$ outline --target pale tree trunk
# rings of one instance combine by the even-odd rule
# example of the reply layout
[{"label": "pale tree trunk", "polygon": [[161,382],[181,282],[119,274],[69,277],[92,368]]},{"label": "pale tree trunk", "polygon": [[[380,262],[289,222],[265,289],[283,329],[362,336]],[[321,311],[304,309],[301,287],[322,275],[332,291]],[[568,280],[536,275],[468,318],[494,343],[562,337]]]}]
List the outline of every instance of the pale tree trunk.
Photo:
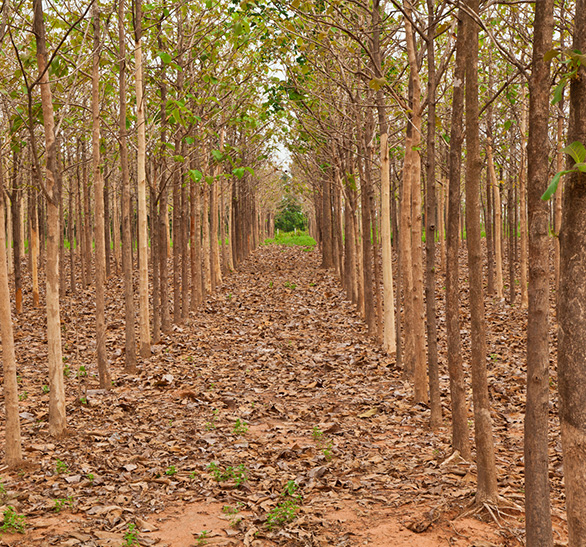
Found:
[{"label": "pale tree trunk", "polygon": [[[176,325],[182,325],[181,302],[181,254],[182,248],[181,241],[182,237],[181,222],[181,170],[179,162],[175,162],[173,172],[172,202],[173,206],[172,218],[173,262],[173,320]],[[181,141],[178,133],[180,129],[176,128],[174,143],[176,153],[179,154],[180,145]]]},{"label": "pale tree trunk", "polygon": [[359,146],[360,156],[359,160],[360,176],[361,213],[362,231],[362,254],[364,297],[364,314],[368,329],[369,335],[374,336],[376,333],[376,321],[373,282],[373,249],[371,237],[371,224],[369,200],[370,188],[370,165],[366,153],[368,142],[372,131],[372,127],[367,128],[371,131],[366,131],[359,137],[360,141],[363,146]]},{"label": "pale tree trunk", "polygon": [[[220,183],[220,176],[222,168],[221,162],[214,167],[214,179],[211,186],[210,219],[211,257],[211,268],[210,266],[212,289],[214,291],[222,284],[222,277],[220,257],[219,238],[219,199],[218,186]],[[224,128],[220,132],[219,150],[222,152],[224,147]]]},{"label": "pale tree trunk", "polygon": [[[234,262],[232,241],[233,239],[233,227],[232,210],[233,206],[232,201],[232,192],[231,185],[235,183],[232,181],[228,187],[227,193],[228,209],[227,213],[228,231],[227,258],[227,267],[229,271],[234,271],[235,267]],[[273,235],[268,237],[274,237]]]},{"label": "pale tree trunk", "polygon": [[440,253],[440,269],[445,272],[446,258],[445,226],[445,204],[446,202],[445,197],[447,189],[445,182],[441,182],[438,188],[438,199],[437,228],[439,233]]},{"label": "pale tree trunk", "polygon": [[13,239],[13,232],[12,215],[10,199],[5,199],[6,219],[7,246],[7,251],[8,271],[9,275],[14,275],[13,249],[12,245]]},{"label": "pale tree trunk", "polygon": [[19,413],[18,406],[18,394],[17,373],[9,288],[6,248],[5,225],[5,204],[6,200],[4,188],[2,157],[0,157],[0,333],[2,345],[2,356],[4,380],[4,388],[3,392],[6,417],[5,430],[5,459],[7,466],[16,467],[23,461]]},{"label": "pale tree trunk", "polygon": [[92,267],[92,248],[91,225],[90,200],[89,196],[90,194],[86,156],[85,140],[81,140],[82,174],[82,179],[84,210],[84,225],[83,223],[85,244],[84,247],[84,258],[86,273],[86,280],[87,284],[84,288],[88,288],[92,281],[93,276]]},{"label": "pale tree trunk", "polygon": [[466,44],[461,11],[460,12],[456,48],[456,61],[453,79],[453,91],[449,159],[448,213],[447,218],[446,251],[446,311],[447,357],[452,405],[452,449],[459,451],[462,457],[467,460],[471,457],[468,422],[468,411],[466,399],[466,388],[462,360],[460,322],[459,245],[461,159],[463,136],[462,125],[464,102],[464,88]]},{"label": "pale tree trunk", "polygon": [[520,265],[520,283],[521,305],[524,309],[528,306],[527,269],[527,255],[528,237],[527,214],[527,171],[526,138],[525,138],[527,118],[527,110],[525,107],[525,96],[524,87],[522,87],[522,98],[520,102],[522,111],[520,127],[521,135],[521,162],[519,178],[519,211],[520,219],[519,223],[520,227],[520,255],[519,259]]},{"label": "pale tree trunk", "polygon": [[46,180],[48,229],[47,240],[46,281],[47,331],[49,378],[49,433],[53,436],[61,436],[66,431],[66,411],[61,340],[61,329],[59,299],[59,244],[60,238],[59,201],[57,193],[58,184],[57,179],[60,175],[58,169],[52,96],[48,75],[45,30],[41,0],[34,0],[33,5],[34,12],[33,27],[37,49],[37,62],[40,74],[39,83],[40,87],[46,147]]},{"label": "pale tree trunk", "polygon": [[113,188],[112,211],[113,233],[113,240],[114,252],[113,254],[116,274],[119,274],[120,270],[121,258],[120,229],[120,215],[117,196],[118,196],[118,190],[119,184],[116,184]]},{"label": "pale tree trunk", "polygon": [[31,193],[32,203],[30,209],[29,225],[30,227],[31,253],[31,268],[33,297],[33,307],[37,308],[39,305],[39,292],[38,269],[39,245],[38,219],[37,202],[37,190],[33,188]]},{"label": "pale tree trunk", "polygon": [[[191,310],[195,312],[202,302],[202,283],[201,279],[202,275],[201,256],[201,242],[200,201],[200,187],[198,182],[191,180],[190,184],[191,220],[191,302]],[[196,167],[192,162],[192,169]]]},{"label": "pale tree trunk", "polygon": [[105,297],[106,267],[106,259],[104,223],[104,183],[100,165],[100,138],[99,69],[101,42],[100,33],[99,10],[98,3],[94,2],[92,6],[92,13],[94,37],[92,84],[92,162],[94,193],[95,221],[94,225],[96,276],[96,340],[99,380],[101,389],[111,389],[111,379],[108,364],[106,346]]},{"label": "pale tree trunk", "polygon": [[13,165],[12,182],[11,203],[13,234],[13,252],[15,299],[15,311],[17,315],[21,314],[23,309],[22,278],[22,271],[21,248],[23,244],[20,218],[21,202],[20,196],[21,192],[18,187],[18,172],[20,165],[18,153],[15,149],[13,152]]},{"label": "pale tree trunk", "polygon": [[138,193],[138,237],[139,259],[139,316],[140,338],[140,353],[143,358],[151,356],[150,339],[149,313],[148,272],[148,238],[146,192],[146,131],[145,104],[143,93],[142,36],[142,0],[136,0],[135,35],[135,60],[136,70],[135,83],[137,107],[136,111],[137,121],[137,168]]},{"label": "pale tree trunk", "polygon": [[494,222],[494,236],[495,258],[495,268],[496,272],[495,281],[495,288],[497,297],[500,301],[504,299],[503,266],[502,261],[502,210],[500,189],[500,185],[496,177],[492,149],[492,141],[489,138],[486,149],[488,164],[488,172],[493,190]]},{"label": "pale tree trunk", "polygon": [[[187,185],[185,181],[186,170],[184,161],[181,165],[181,183],[182,188],[181,195],[181,204],[182,210],[181,214],[182,248],[182,321],[185,323],[189,318],[189,292],[190,288],[189,269],[190,265],[189,254],[189,203],[187,191]],[[186,143],[182,139],[181,150],[181,154],[185,159],[186,155]]]},{"label": "pale tree trunk", "polygon": [[524,438],[525,484],[525,523],[527,547],[552,547],[553,541],[548,470],[549,358],[548,322],[549,308],[549,237],[548,230],[549,204],[540,199],[548,185],[549,157],[548,126],[550,91],[550,62],[544,59],[545,54],[552,48],[554,0],[543,0],[536,4],[535,12],[532,71],[529,83],[530,97],[528,156],[531,160],[528,166],[529,271],[527,334],[527,389]]},{"label": "pale tree trunk", "polygon": [[[435,57],[434,40],[430,39],[427,46],[428,56],[428,105],[427,146],[426,223],[426,279],[425,290],[426,304],[427,346],[429,381],[430,407],[430,427],[435,430],[441,426],[442,416],[440,393],[439,370],[437,342],[436,298],[435,287],[435,243],[437,206],[436,197],[435,172],[436,168],[435,149],[436,88],[437,82],[435,67]],[[428,12],[428,36],[434,37],[436,25],[434,19],[434,0],[427,0]]]},{"label": "pale tree trunk", "polygon": [[[478,26],[467,14],[465,18],[467,52],[466,65],[466,137],[467,145],[466,168],[466,218],[469,279],[471,330],[471,367],[478,477],[477,482],[476,502],[480,504],[488,502],[493,503],[497,501],[497,484],[494,445],[489,400],[486,360],[486,329],[484,315],[484,302],[482,278],[482,255],[480,225],[480,211],[479,202],[481,166],[479,136],[478,76]],[[467,0],[467,5],[472,12],[479,13],[479,0]]]},{"label": "pale tree trunk", "polygon": [[[560,290],[558,298],[558,369],[560,404],[560,415],[567,514],[570,547],[586,547],[586,469],[584,464],[586,457],[586,363],[584,357],[586,353],[586,252],[586,174],[574,171],[566,178],[563,195],[563,213],[560,235]],[[586,143],[586,67],[582,63],[575,78],[570,82],[570,111],[568,131],[568,142]],[[573,51],[586,51],[586,0],[577,0],[575,8]]]},{"label": "pale tree trunk", "polygon": [[[383,91],[379,88],[375,97],[378,114],[380,137],[381,189],[381,239],[383,295],[382,299],[383,307],[383,334],[382,338],[383,350],[390,354],[396,353],[396,340],[393,285],[392,260],[391,224],[390,201],[390,168],[388,142],[388,125],[386,117],[386,109]],[[382,67],[383,63],[380,39],[382,21],[380,0],[374,0],[373,7],[373,56],[375,73],[379,78],[383,77]]]},{"label": "pale tree trunk", "polygon": [[125,317],[125,370],[133,374],[136,370],[136,346],[135,323],[135,310],[133,297],[132,238],[130,213],[131,209],[126,120],[126,56],[124,19],[125,21],[125,0],[119,0],[118,6],[119,32],[119,51],[120,55],[119,70],[119,132],[122,198],[121,206],[122,210],[122,263],[124,283]]},{"label": "pale tree trunk", "polygon": [[[210,251],[210,247],[209,196],[210,186],[204,178],[202,182],[203,201],[202,206],[202,252],[203,274],[204,297],[212,293],[212,289]],[[207,156],[204,153],[204,158]]]}]

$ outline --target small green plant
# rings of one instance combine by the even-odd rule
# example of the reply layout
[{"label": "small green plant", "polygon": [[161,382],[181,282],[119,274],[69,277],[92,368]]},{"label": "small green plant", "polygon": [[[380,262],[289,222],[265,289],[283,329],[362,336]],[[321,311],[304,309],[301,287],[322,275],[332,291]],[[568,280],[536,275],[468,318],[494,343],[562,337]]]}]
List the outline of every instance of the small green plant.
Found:
[{"label": "small green plant", "polygon": [[[69,378],[71,374],[71,368],[69,364],[65,364],[65,365],[63,369],[63,373],[65,377]],[[64,358],[65,360],[65,357]]]},{"label": "small green plant", "polygon": [[242,502],[238,502],[236,507],[228,505],[224,505],[222,509],[222,512],[229,515],[233,515],[238,513],[240,509],[241,503]]},{"label": "small green plant", "polygon": [[269,530],[282,525],[295,519],[299,506],[302,500],[301,496],[297,492],[298,487],[295,481],[289,480],[281,496],[284,498],[277,506],[268,513],[266,525]]},{"label": "small green plant", "polygon": [[45,394],[49,393],[49,386],[47,385],[43,385],[42,388],[42,392]]},{"label": "small green plant", "polygon": [[125,543],[122,545],[126,547],[131,547],[139,545],[138,536],[138,531],[134,523],[129,523],[127,532],[124,535]]},{"label": "small green plant", "polygon": [[322,452],[327,462],[331,460],[333,456],[332,455],[333,442],[334,441],[330,440],[327,443],[327,445],[322,447]]},{"label": "small green plant", "polygon": [[237,419],[233,429],[233,433],[237,435],[243,435],[247,433],[249,428],[247,423],[243,420]]},{"label": "small green plant", "polygon": [[316,286],[316,283],[315,282],[311,282],[310,281],[309,286],[314,287],[312,286]]},{"label": "small green plant", "polygon": [[88,401],[86,396],[81,396],[79,400],[81,404],[86,405],[88,404]]},{"label": "small green plant", "polygon": [[90,484],[90,486],[93,486],[94,481],[95,477],[92,473],[88,473],[86,476]]},{"label": "small green plant", "polygon": [[318,426],[314,426],[312,430],[312,436],[315,442],[316,441],[317,442],[321,440],[323,436],[323,433]]},{"label": "small green plant", "polygon": [[272,290],[273,286],[273,281],[270,281],[269,285],[269,289],[270,287]]},{"label": "small green plant", "polygon": [[233,480],[237,487],[247,481],[248,477],[246,468],[243,463],[235,467],[230,466],[223,470],[214,461],[208,465],[208,469],[209,469],[217,482],[223,482]]},{"label": "small green plant", "polygon": [[165,474],[168,476],[174,476],[177,472],[177,470],[175,466],[173,464],[166,469]]},{"label": "small green plant", "polygon": [[22,401],[26,400],[28,397],[28,392],[26,391],[22,392],[24,393],[19,394],[19,400]]},{"label": "small green plant", "polygon": [[207,539],[209,536],[209,532],[205,530],[199,534],[197,535],[196,540],[197,545],[200,546],[206,545],[207,541]]},{"label": "small green plant", "polygon": [[289,289],[294,290],[296,288],[296,284],[287,282],[285,282],[284,286],[287,288],[291,288]]},{"label": "small green plant", "polygon": [[206,430],[209,431],[216,429],[216,422],[219,411],[216,409],[213,410],[213,415],[211,421],[207,422],[205,426]]},{"label": "small green plant", "polygon": [[67,473],[68,469],[68,465],[64,462],[58,459],[57,460],[55,466],[55,470],[57,474],[62,474]]},{"label": "small green plant", "polygon": [[59,498],[54,500],[55,505],[54,506],[54,511],[58,513],[63,509],[67,507],[72,508],[73,506],[73,497],[71,496],[66,497],[68,498]]},{"label": "small green plant", "polygon": [[227,299],[230,300],[232,299],[232,293],[230,293],[227,295]]},{"label": "small green plant", "polygon": [[86,367],[84,365],[80,365],[76,375],[78,378],[87,377],[88,374],[87,371]]},{"label": "small green plant", "polygon": [[196,471],[192,471],[189,476],[190,479],[195,479],[197,477],[197,473]]},{"label": "small green plant", "polygon": [[5,532],[15,532],[23,534],[26,528],[26,517],[23,515],[18,515],[15,510],[13,506],[7,506],[3,513],[3,519],[2,524],[0,527],[0,531]]}]

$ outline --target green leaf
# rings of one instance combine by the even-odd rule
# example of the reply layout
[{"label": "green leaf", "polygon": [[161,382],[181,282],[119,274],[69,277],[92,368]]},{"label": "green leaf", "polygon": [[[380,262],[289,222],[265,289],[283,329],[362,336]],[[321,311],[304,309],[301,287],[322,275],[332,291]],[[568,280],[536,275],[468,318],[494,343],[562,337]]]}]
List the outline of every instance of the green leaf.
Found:
[{"label": "green leaf", "polygon": [[233,170],[233,174],[239,179],[242,179],[245,173],[245,169],[242,167],[238,167],[240,168],[236,168]]},{"label": "green leaf", "polygon": [[174,161],[182,163],[186,160],[185,159],[183,156],[179,155],[174,155],[173,157]]},{"label": "green leaf", "polygon": [[511,121],[513,120],[507,120],[504,125],[504,130],[507,131],[511,128],[513,122]]},{"label": "green leaf", "polygon": [[212,152],[211,153],[215,161],[219,162],[222,161],[223,157],[223,153],[219,150],[212,150]]},{"label": "green leaf", "polygon": [[561,151],[569,155],[574,159],[575,163],[583,163],[586,159],[586,149],[582,143],[578,141],[575,141],[569,145]]},{"label": "green leaf", "polygon": [[251,176],[254,176],[255,174],[255,170],[250,167],[245,167],[245,170],[251,174]]},{"label": "green leaf", "polygon": [[172,58],[170,54],[166,52],[160,51],[157,53],[158,57],[162,60],[162,62],[166,64],[170,64],[172,62]]},{"label": "green leaf", "polygon": [[555,87],[551,104],[554,105],[558,103],[562,100],[563,96],[564,88],[565,88],[566,80],[565,78],[562,78],[557,86]]},{"label": "green leaf", "polygon": [[576,163],[573,168],[583,173],[586,173],[586,163],[580,162],[581,163]]},{"label": "green leaf", "polygon": [[541,196],[541,200],[548,201],[553,195],[556,191],[561,178],[563,175],[576,171],[573,169],[571,170],[567,170],[561,171],[556,174],[552,180],[545,193]]},{"label": "green leaf", "polygon": [[188,171],[188,174],[190,177],[194,182],[199,182],[203,177],[203,175],[199,170],[195,170],[193,169]]},{"label": "green leaf", "polygon": [[192,137],[188,136],[184,139],[187,144],[193,144],[195,143],[195,139]]}]

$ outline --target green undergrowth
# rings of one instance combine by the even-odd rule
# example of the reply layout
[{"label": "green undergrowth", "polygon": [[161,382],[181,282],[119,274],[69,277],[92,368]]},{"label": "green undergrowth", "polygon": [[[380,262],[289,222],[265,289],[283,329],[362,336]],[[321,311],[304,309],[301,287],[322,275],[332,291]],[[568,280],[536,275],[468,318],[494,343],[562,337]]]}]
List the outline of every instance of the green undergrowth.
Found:
[{"label": "green undergrowth", "polygon": [[299,231],[295,232],[278,232],[273,239],[265,239],[264,245],[269,245],[273,244],[277,245],[292,246],[314,247],[316,245],[316,241],[305,231]]}]

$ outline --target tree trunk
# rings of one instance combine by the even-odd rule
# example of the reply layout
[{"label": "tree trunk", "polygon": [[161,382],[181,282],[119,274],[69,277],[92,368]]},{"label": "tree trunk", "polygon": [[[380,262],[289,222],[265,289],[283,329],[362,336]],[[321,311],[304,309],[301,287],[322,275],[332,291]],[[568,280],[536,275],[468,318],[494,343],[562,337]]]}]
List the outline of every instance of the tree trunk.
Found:
[{"label": "tree trunk", "polygon": [[495,271],[496,269],[495,285],[496,295],[499,300],[503,300],[504,296],[503,277],[502,250],[502,210],[501,201],[500,184],[497,180],[495,170],[492,149],[492,142],[489,137],[486,149],[488,164],[488,174],[493,192],[494,218],[494,236],[495,258]]},{"label": "tree trunk", "polygon": [[131,206],[127,140],[126,117],[126,64],[125,41],[125,0],[119,0],[118,6],[119,32],[119,50],[120,54],[119,71],[119,133],[122,195],[121,207],[122,211],[122,263],[124,283],[125,317],[125,370],[129,373],[134,373],[136,369],[136,346],[135,323],[135,310],[133,296],[132,232],[131,225]]},{"label": "tree trunk", "polygon": [[[586,458],[586,364],[584,357],[586,353],[586,254],[584,250],[586,243],[586,174],[574,171],[566,178],[563,195],[563,213],[560,235],[560,290],[558,300],[558,368],[560,403],[560,414],[569,542],[570,547],[586,547],[586,475],[584,465]],[[577,77],[570,79],[570,111],[568,131],[568,142],[586,143],[586,68],[583,63],[578,69]],[[577,0],[575,10],[573,50],[586,52],[586,0]]]},{"label": "tree trunk", "polygon": [[95,221],[95,236],[96,290],[96,340],[99,380],[101,389],[111,389],[111,379],[108,367],[106,344],[105,299],[106,265],[104,206],[104,185],[100,162],[100,132],[99,75],[100,51],[101,47],[99,13],[98,3],[94,2],[92,6],[92,13],[94,36],[92,82],[92,162],[94,193]]},{"label": "tree trunk", "polygon": [[[381,192],[381,241],[382,263],[382,277],[383,293],[382,297],[383,311],[383,333],[382,340],[383,350],[390,354],[396,354],[396,342],[393,283],[392,260],[391,223],[390,201],[391,197],[390,186],[390,167],[388,141],[388,126],[384,95],[381,88],[375,93],[375,100],[377,109],[380,135]],[[383,70],[383,55],[381,47],[381,34],[382,20],[380,0],[373,0],[373,34],[372,49],[375,73],[378,78],[384,77]]]},{"label": "tree trunk", "polygon": [[138,192],[138,237],[139,259],[139,303],[140,353],[143,358],[151,356],[150,339],[149,313],[148,270],[148,238],[146,192],[146,135],[145,104],[143,92],[142,37],[142,0],[136,0],[135,33],[135,60],[136,70],[135,83],[137,110],[136,108],[137,126],[137,170]]},{"label": "tree trunk", "polygon": [[447,230],[446,239],[446,319],[447,341],[447,360],[450,382],[450,389],[452,404],[452,449],[459,451],[462,457],[467,460],[471,457],[468,422],[468,411],[466,399],[466,388],[462,360],[460,321],[459,246],[461,160],[463,136],[462,127],[464,100],[464,89],[466,45],[461,11],[460,11],[456,49],[456,62],[453,80],[454,84],[453,91],[451,125],[449,159],[449,172]]},{"label": "tree trunk", "polygon": [[426,282],[425,287],[427,338],[427,355],[429,378],[430,408],[430,427],[435,430],[441,426],[442,416],[440,393],[439,368],[437,342],[436,300],[435,285],[435,245],[437,205],[436,201],[435,178],[436,165],[435,156],[435,144],[436,92],[437,78],[435,68],[435,52],[433,39],[435,35],[435,27],[434,0],[427,0],[428,12],[428,36],[433,37],[429,40],[427,49],[428,69],[428,113],[427,136],[426,195],[426,213],[425,217],[426,227]]},{"label": "tree trunk", "polygon": [[[522,92],[521,109],[522,107],[520,128],[521,134],[521,162],[519,178],[519,219],[520,241],[520,255],[519,259],[520,265],[520,284],[521,306],[525,309],[528,305],[528,291],[527,284],[528,278],[527,265],[528,230],[527,221],[527,181],[526,138],[527,110],[525,106],[525,96],[524,87],[522,87]],[[548,179],[546,174],[545,179]]]},{"label": "tree trunk", "polygon": [[528,155],[531,160],[528,165],[529,274],[527,337],[527,396],[524,430],[526,543],[528,547],[551,547],[553,542],[548,471],[549,367],[548,325],[549,305],[549,260],[548,203],[540,199],[547,187],[549,166],[548,151],[548,126],[550,90],[550,62],[544,59],[545,54],[552,48],[554,0],[544,0],[537,3],[535,13],[532,70],[530,81],[530,102]]},{"label": "tree trunk", "polygon": [[52,95],[49,83],[43,11],[41,0],[34,0],[33,5],[34,14],[33,25],[37,49],[37,63],[40,75],[39,79],[45,136],[47,210],[48,220],[46,278],[47,331],[49,378],[49,433],[53,436],[60,436],[66,431],[66,410],[61,342],[61,328],[59,298],[59,247],[60,233],[58,183],[60,173],[58,168]]},{"label": "tree trunk", "polygon": [[21,257],[22,253],[21,249],[22,245],[21,224],[20,220],[21,214],[21,206],[20,191],[18,187],[18,172],[20,165],[20,159],[15,149],[13,155],[12,192],[11,191],[13,238],[14,282],[15,290],[15,311],[17,315],[21,315],[23,307],[22,284],[22,264]]},{"label": "tree trunk", "polygon": [[[479,136],[478,76],[478,26],[469,16],[465,14],[466,41],[468,54],[466,60],[466,134],[467,146],[466,169],[466,222],[469,271],[471,329],[471,365],[478,477],[476,497],[476,503],[497,502],[497,484],[492,423],[490,412],[486,362],[486,330],[484,316],[484,303],[482,279],[482,259],[479,198],[481,166]],[[466,0],[470,10],[476,14],[479,10],[479,0]]]},{"label": "tree trunk", "polygon": [[4,381],[4,402],[6,418],[5,429],[5,459],[7,466],[16,467],[23,461],[19,413],[18,406],[18,394],[17,373],[9,288],[6,250],[5,223],[5,200],[2,159],[0,156],[0,333],[2,345],[2,354]]}]

